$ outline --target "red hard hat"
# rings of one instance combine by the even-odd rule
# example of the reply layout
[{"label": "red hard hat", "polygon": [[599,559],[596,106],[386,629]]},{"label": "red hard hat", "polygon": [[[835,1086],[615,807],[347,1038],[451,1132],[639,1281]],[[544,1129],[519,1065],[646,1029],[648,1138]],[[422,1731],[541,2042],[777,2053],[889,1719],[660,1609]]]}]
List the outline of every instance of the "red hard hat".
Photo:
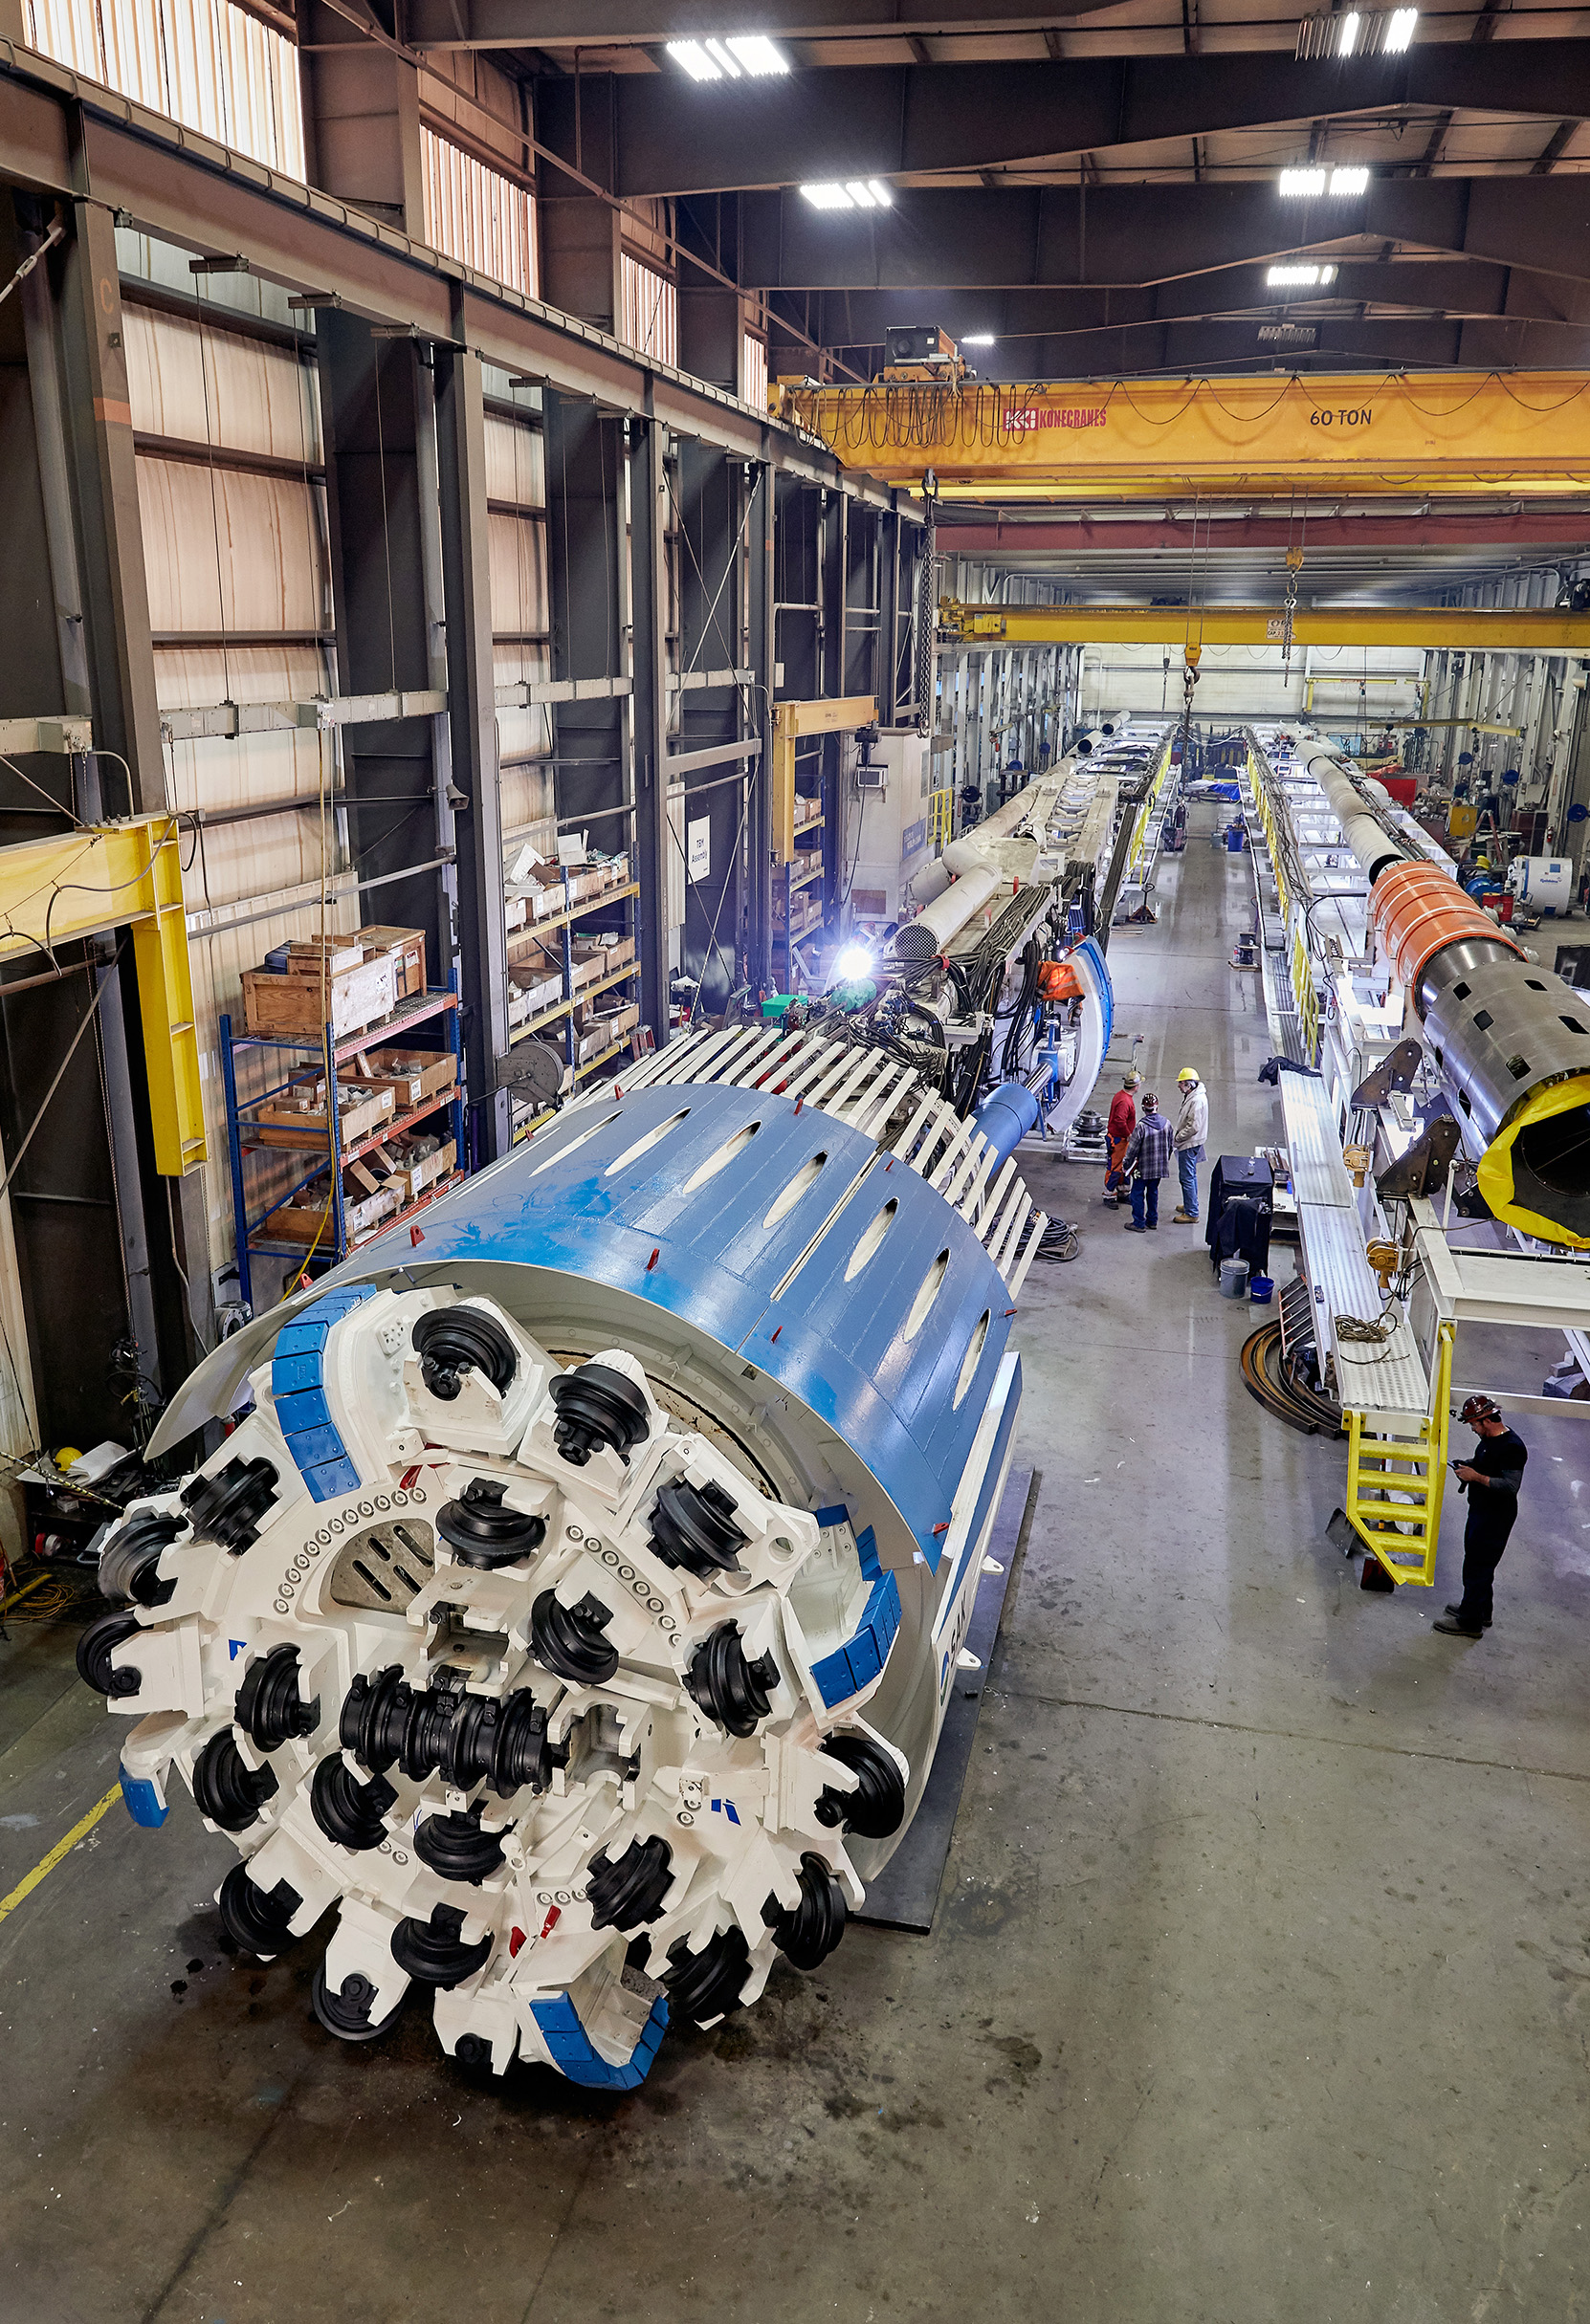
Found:
[{"label": "red hard hat", "polygon": [[1460,1418],[1465,1423],[1471,1425],[1500,1417],[1500,1409],[1492,1398],[1483,1393],[1469,1395],[1461,1409]]}]

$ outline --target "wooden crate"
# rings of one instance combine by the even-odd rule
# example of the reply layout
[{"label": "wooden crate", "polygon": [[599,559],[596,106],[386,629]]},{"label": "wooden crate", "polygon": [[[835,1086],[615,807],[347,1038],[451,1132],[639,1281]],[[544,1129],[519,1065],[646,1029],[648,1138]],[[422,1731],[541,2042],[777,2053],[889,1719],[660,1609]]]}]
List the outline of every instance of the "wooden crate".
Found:
[{"label": "wooden crate", "polygon": [[249,1034],[318,1043],[322,1035],[323,1022],[329,1019],[338,1040],[389,1017],[395,1004],[393,967],[390,955],[379,955],[331,976],[325,993],[325,1019],[321,1013],[321,986],[319,975],[279,975],[258,970],[242,972],[245,1027]]},{"label": "wooden crate", "polygon": [[[259,1232],[264,1239],[311,1245],[319,1239],[321,1248],[333,1246],[335,1219],[326,1215],[324,1187],[316,1196],[314,1189],[300,1190],[296,1197],[269,1214]],[[344,1224],[349,1243],[376,1230],[383,1221],[403,1206],[400,1183],[394,1178],[373,1195],[355,1197],[344,1188]]]},{"label": "wooden crate", "polygon": [[408,1165],[399,1164],[390,1182],[401,1190],[400,1207],[406,1207],[420,1196],[427,1189],[449,1174],[456,1165],[456,1145],[449,1139],[435,1152]]},{"label": "wooden crate", "polygon": [[290,940],[282,949],[286,961],[285,974],[319,977],[322,957],[326,960],[331,974],[338,975],[361,964],[367,955],[362,938],[355,932],[328,932],[322,945],[320,938]]},{"label": "wooden crate", "polygon": [[395,998],[399,1002],[424,997],[426,990],[426,936],[422,930],[387,925],[371,925],[359,930],[359,939],[369,953],[388,955],[392,961]]},{"label": "wooden crate", "polygon": [[[323,1085],[304,1085],[311,1096],[319,1094],[319,1106],[293,1107],[276,1101],[259,1108],[251,1117],[262,1145],[283,1148],[327,1146],[329,1124],[323,1097]],[[391,1085],[367,1086],[361,1081],[339,1088],[339,1124],[344,1150],[379,1130],[397,1109]]]},{"label": "wooden crate", "polygon": [[412,1051],[397,1048],[372,1048],[361,1051],[357,1059],[340,1069],[340,1078],[389,1093],[392,1112],[402,1115],[431,1098],[452,1089],[456,1084],[457,1062],[451,1051]]}]

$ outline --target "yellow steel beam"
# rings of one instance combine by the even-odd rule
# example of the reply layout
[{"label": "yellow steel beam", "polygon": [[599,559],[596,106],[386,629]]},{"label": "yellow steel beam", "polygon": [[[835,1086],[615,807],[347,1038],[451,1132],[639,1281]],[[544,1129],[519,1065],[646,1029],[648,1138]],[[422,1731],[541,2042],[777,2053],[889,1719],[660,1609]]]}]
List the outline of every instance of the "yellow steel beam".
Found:
[{"label": "yellow steel beam", "polygon": [[[1121,644],[1181,644],[1190,638],[1205,646],[1279,644],[1285,635],[1283,612],[1264,607],[1166,605],[1147,607],[1090,604],[997,608],[942,600],[939,606],[939,628],[961,642]],[[1348,605],[1294,611],[1292,635],[1296,646],[1444,647],[1565,653],[1590,652],[1590,615],[1549,609],[1368,606]]]},{"label": "yellow steel beam", "polygon": [[843,462],[894,485],[934,485],[946,499],[983,496],[996,484],[1004,499],[1278,493],[1401,497],[1416,492],[1452,495],[1590,493],[1590,375],[1580,372],[1327,376],[1047,383],[1035,385],[876,383],[859,387],[781,388],[780,413],[823,440]]},{"label": "yellow steel beam", "polygon": [[173,815],[132,819],[0,848],[0,960],[24,955],[52,957],[55,945],[124,926],[132,929],[157,1168],[162,1173],[179,1177],[207,1159],[177,822]]},{"label": "yellow steel beam", "polygon": [[774,704],[771,796],[773,854],[778,863],[793,863],[797,858],[794,835],[795,745],[798,738],[856,729],[875,723],[877,714],[874,697],[836,697],[823,700],[783,701]]}]

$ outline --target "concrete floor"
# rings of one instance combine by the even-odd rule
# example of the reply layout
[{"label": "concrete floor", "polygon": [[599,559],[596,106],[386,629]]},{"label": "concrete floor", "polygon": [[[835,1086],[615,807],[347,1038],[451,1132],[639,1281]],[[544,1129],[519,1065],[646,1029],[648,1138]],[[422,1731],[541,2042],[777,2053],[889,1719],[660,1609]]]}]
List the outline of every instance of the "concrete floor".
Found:
[{"label": "concrete floor", "polygon": [[[158,1835],[113,1812],[0,1927],[0,2317],[21,2324],[362,2324],[417,2317],[561,2324],[601,2317],[865,2324],[909,2315],[1126,2324],[1484,2324],[1583,2315],[1590,2174],[1584,2012],[1590,1981],[1590,1677],[1578,1630],[1590,1574],[1590,1440],[1573,1419],[1534,1426],[1524,1516],[1500,1574],[1497,1629],[1478,1646],[1430,1633],[1454,1587],[1462,1503],[1450,1508],[1440,1588],[1367,1596],[1323,1535],[1344,1478],[1340,1447],[1286,1431],[1244,1393],[1235,1360],[1251,1314],[1217,1298],[1196,1232],[1128,1238],[1087,1173],[1049,1165],[1040,1195],[1089,1228],[1079,1261],[1037,1272],[1024,1303],[1023,1459],[1044,1470],[1044,1492],[1010,1593],[935,1933],[916,1939],[856,1927],[816,1978],[779,1972],[762,2005],[709,2035],[671,2033],[641,2093],[594,2101],[539,2070],[484,2088],[440,2058],[420,2006],[383,2047],[342,2049],[308,2016],[312,1954],[259,1970],[226,1956],[209,1896],[234,1855],[182,1805]],[[1162,1088],[1185,1061],[1207,1073],[1217,1152],[1274,1135],[1255,981],[1225,965],[1231,936],[1250,919],[1248,866],[1197,843],[1161,882],[1161,924],[1113,940],[1120,1011]],[[0,1653],[0,1896],[112,1782],[118,1729],[72,1677],[68,1633],[18,1626]],[[1559,1340],[1460,1350],[1459,1376],[1535,1387]]]}]

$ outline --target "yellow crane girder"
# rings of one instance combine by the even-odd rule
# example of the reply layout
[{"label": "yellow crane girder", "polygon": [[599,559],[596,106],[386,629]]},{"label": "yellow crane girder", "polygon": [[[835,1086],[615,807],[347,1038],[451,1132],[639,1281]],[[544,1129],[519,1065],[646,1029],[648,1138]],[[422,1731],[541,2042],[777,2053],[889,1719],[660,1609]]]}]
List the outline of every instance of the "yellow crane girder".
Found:
[{"label": "yellow crane girder", "polygon": [[780,415],[820,439],[845,463],[894,485],[923,487],[930,473],[942,498],[986,497],[995,485],[1002,499],[1296,493],[1309,497],[1590,493],[1590,372],[1514,372],[1504,374],[1352,374],[1004,384],[877,382],[859,386],[779,387],[770,401]]},{"label": "yellow crane girder", "polygon": [[799,861],[795,842],[794,806],[796,792],[796,745],[797,739],[830,733],[851,731],[876,723],[877,710],[874,697],[834,697],[826,699],[779,701],[774,705],[771,777],[771,830],[773,857],[778,864]]},{"label": "yellow crane girder", "polygon": [[132,931],[157,1170],[177,1177],[206,1161],[207,1154],[177,817],[166,815],[127,819],[0,848],[0,960],[26,955],[53,960],[55,945],[126,926]]},{"label": "yellow crane girder", "polygon": [[[1285,612],[1263,607],[1163,605],[1147,607],[1088,604],[1000,608],[942,600],[939,609],[939,631],[961,643],[1125,645],[1181,645],[1190,640],[1204,646],[1279,644],[1285,637]],[[1551,653],[1590,652],[1590,615],[1548,609],[1349,606],[1294,610],[1291,634],[1294,646],[1486,649]]]}]

